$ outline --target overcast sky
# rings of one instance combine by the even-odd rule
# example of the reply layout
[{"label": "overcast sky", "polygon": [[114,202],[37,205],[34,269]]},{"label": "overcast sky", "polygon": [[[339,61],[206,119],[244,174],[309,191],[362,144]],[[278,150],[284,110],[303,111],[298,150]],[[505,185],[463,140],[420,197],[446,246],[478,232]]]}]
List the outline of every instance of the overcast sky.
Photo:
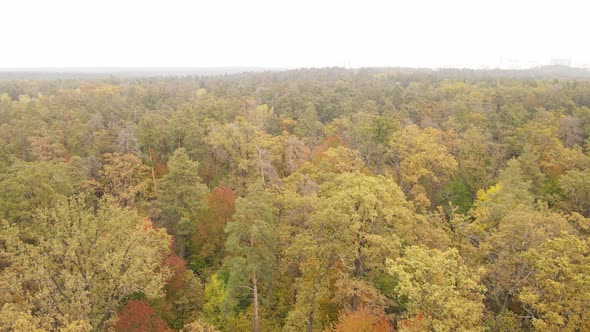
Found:
[{"label": "overcast sky", "polygon": [[573,65],[590,66],[590,6],[584,1],[503,0],[485,1],[431,0],[384,1],[364,0],[360,1],[302,0],[292,1],[270,0],[151,1],[107,0],[9,0],[0,2],[0,67],[170,67],[254,66],[287,68],[298,67],[339,66],[482,67],[544,65],[554,58],[571,58]]}]

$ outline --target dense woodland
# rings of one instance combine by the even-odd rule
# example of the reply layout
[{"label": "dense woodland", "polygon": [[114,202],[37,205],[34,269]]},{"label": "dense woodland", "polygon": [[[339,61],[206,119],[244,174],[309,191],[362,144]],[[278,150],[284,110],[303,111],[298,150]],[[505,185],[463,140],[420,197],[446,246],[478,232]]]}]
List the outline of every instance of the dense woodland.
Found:
[{"label": "dense woodland", "polygon": [[590,79],[535,79],[477,72],[439,72],[404,69],[349,70],[336,68],[204,77],[0,80],[0,331],[426,331],[590,331]]}]

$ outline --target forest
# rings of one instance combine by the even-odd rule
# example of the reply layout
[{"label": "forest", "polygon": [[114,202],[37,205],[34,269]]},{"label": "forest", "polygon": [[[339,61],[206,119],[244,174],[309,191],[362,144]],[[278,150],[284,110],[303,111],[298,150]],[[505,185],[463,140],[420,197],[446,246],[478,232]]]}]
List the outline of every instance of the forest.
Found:
[{"label": "forest", "polygon": [[263,331],[352,332],[421,331],[590,331],[590,79],[478,71],[440,71],[394,68],[353,69],[326,68],[204,76],[185,76],[0,79],[0,331]]}]

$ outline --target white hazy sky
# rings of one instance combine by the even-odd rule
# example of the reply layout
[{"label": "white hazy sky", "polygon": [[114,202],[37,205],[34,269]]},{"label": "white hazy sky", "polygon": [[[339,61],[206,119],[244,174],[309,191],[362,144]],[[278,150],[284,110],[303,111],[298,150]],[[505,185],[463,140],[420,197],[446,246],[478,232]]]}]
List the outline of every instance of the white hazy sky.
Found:
[{"label": "white hazy sky", "polygon": [[386,1],[366,0],[359,1],[303,0],[292,1],[272,0],[149,1],[111,0],[8,0],[0,2],[0,68],[33,67],[151,67],[169,67],[254,66],[275,67],[361,66],[462,67],[505,67],[547,64],[551,58],[571,58],[574,65],[590,66],[590,25],[588,19],[590,8],[588,1],[498,0],[491,1],[427,0]]}]

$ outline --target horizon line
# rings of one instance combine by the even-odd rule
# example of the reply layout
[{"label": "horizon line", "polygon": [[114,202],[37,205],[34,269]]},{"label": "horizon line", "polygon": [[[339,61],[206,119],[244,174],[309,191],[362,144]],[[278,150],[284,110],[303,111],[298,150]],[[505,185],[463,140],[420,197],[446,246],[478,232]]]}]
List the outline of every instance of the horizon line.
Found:
[{"label": "horizon line", "polygon": [[306,69],[328,69],[332,68],[349,69],[411,69],[422,70],[426,69],[433,70],[444,70],[448,69],[488,71],[491,70],[529,70],[550,67],[590,70],[590,67],[582,66],[551,64],[535,65],[523,67],[480,66],[476,67],[451,65],[445,66],[386,66],[341,66],[337,65],[323,66],[295,66],[291,67],[265,66],[250,66],[246,65],[234,66],[229,65],[219,66],[34,66],[12,67],[0,67],[0,72],[57,72],[64,71],[73,73],[98,72],[123,71],[127,72],[140,71],[160,71],[215,70],[246,70],[269,71],[284,71]]}]

